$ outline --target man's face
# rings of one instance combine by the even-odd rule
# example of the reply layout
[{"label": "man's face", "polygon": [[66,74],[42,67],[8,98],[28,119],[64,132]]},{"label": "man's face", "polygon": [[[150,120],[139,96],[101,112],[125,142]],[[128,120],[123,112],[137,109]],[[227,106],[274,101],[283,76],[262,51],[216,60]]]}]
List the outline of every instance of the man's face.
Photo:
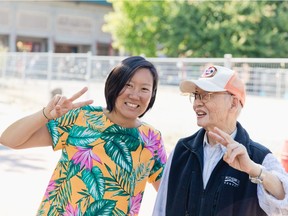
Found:
[{"label": "man's face", "polygon": [[225,129],[225,125],[229,125],[229,115],[230,109],[232,102],[232,95],[227,92],[208,92],[198,89],[194,94],[193,108],[196,114],[197,118],[197,125],[206,129],[207,130],[212,130],[216,126],[220,128]]}]

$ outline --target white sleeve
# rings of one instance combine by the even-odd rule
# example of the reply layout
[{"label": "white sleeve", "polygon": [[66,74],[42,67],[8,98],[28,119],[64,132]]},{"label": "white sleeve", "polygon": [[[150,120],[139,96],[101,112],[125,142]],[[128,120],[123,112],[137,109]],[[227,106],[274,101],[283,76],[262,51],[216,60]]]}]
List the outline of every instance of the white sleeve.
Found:
[{"label": "white sleeve", "polygon": [[168,158],[167,162],[164,169],[163,175],[161,179],[161,181],[158,192],[157,193],[156,199],[153,211],[152,216],[165,216],[167,195],[168,186],[170,169],[174,152],[174,149],[170,154]]},{"label": "white sleeve", "polygon": [[288,175],[285,171],[283,167],[276,157],[272,154],[270,152],[264,159],[262,165],[267,171],[270,171],[278,177],[282,183],[284,188],[285,193],[285,197],[283,200],[279,200],[274,197],[265,191],[265,190],[263,186],[264,185],[258,184],[257,189],[257,194],[259,202],[260,207],[269,215],[278,216],[288,215]]}]

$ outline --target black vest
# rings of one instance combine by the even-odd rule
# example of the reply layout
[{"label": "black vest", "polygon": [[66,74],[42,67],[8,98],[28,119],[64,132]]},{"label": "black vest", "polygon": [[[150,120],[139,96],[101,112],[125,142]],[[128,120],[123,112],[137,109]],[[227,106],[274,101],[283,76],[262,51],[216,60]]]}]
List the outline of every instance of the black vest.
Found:
[{"label": "black vest", "polygon": [[[237,170],[229,166],[226,162],[221,159],[213,171],[205,189],[204,190],[202,177],[203,167],[203,141],[205,130],[201,129],[193,135],[189,137],[179,140],[175,148],[169,176],[166,212],[166,216],[183,216],[181,215],[192,216],[262,216],[267,215],[259,206],[257,195],[257,185],[250,182],[248,174]],[[241,125],[237,122],[237,133],[235,140],[245,146],[251,159],[258,164],[262,164],[263,160],[270,150],[259,144],[254,142],[250,139],[248,134]]]}]

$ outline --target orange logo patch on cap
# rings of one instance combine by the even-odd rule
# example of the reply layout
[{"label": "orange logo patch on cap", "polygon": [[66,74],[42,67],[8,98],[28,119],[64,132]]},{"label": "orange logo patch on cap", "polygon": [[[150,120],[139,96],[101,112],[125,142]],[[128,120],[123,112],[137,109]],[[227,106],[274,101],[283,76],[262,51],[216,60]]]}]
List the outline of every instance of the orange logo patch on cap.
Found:
[{"label": "orange logo patch on cap", "polygon": [[211,66],[209,67],[205,70],[201,76],[203,78],[205,78],[212,77],[216,74],[217,70],[214,66]]}]

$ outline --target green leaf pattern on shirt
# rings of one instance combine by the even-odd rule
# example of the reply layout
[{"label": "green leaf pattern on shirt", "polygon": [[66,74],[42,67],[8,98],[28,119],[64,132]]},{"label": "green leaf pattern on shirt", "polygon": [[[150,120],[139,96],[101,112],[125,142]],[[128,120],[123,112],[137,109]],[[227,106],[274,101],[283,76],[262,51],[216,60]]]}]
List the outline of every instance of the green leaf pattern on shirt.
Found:
[{"label": "green leaf pattern on shirt", "polygon": [[[75,216],[114,215],[137,215],[144,191],[145,184],[139,184],[146,181],[151,178],[155,181],[160,175],[161,177],[164,166],[156,152],[154,153],[146,150],[145,157],[141,156],[145,149],[146,145],[141,137],[148,130],[159,134],[159,138],[157,139],[156,148],[163,148],[161,137],[160,133],[148,125],[143,125],[138,128],[124,128],[109,121],[103,113],[102,107],[86,106],[79,109],[73,110],[69,112],[60,118],[49,122],[47,126],[52,138],[54,150],[62,149],[62,154],[47,188],[46,192],[37,215],[41,215],[66,216],[71,215]],[[101,146],[104,148],[100,152]]]}]

